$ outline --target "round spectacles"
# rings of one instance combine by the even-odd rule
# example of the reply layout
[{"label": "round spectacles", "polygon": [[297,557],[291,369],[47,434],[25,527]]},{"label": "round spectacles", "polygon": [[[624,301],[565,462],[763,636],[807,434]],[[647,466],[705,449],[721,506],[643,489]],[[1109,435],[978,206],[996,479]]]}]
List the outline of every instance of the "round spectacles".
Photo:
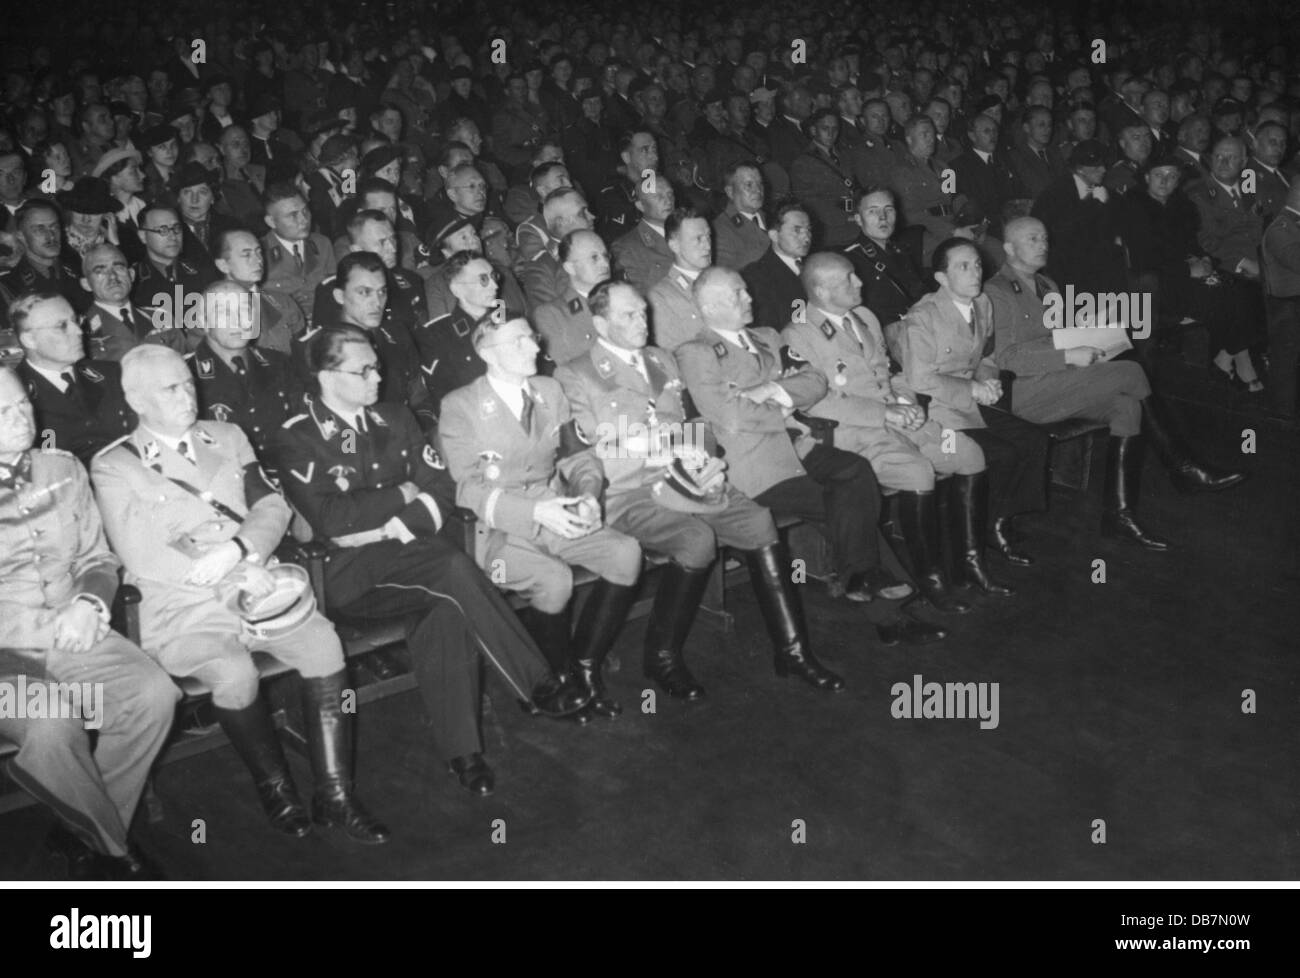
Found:
[{"label": "round spectacles", "polygon": [[381,373],[381,367],[377,364],[367,364],[360,371],[347,370],[339,368],[326,368],[331,372],[341,373],[368,379],[373,376],[379,376]]},{"label": "round spectacles", "polygon": [[142,229],[148,232],[169,236],[180,236],[183,232],[183,225],[178,224],[164,226],[153,228],[147,227]]}]

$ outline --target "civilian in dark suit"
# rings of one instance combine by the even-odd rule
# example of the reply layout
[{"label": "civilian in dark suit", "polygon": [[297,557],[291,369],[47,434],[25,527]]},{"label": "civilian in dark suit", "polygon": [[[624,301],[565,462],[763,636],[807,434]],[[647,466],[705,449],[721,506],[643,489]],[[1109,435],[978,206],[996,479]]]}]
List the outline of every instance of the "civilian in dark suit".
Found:
[{"label": "civilian in dark suit", "polygon": [[753,328],[771,328],[779,331],[791,322],[798,302],[808,300],[800,276],[803,260],[811,249],[812,234],[810,217],[800,204],[790,203],[779,208],[767,232],[772,245],[761,257],[744,268],[742,274],[753,303]]},{"label": "civilian in dark suit", "polygon": [[1056,178],[1065,171],[1064,163],[1056,149],[1050,145],[1052,130],[1052,116],[1050,110],[1042,106],[1032,106],[1026,112],[1022,126],[1025,136],[1025,142],[1012,149],[1010,161],[1026,197],[1034,199]]},{"label": "civilian in dark suit", "polygon": [[958,192],[978,202],[990,221],[993,233],[997,233],[1001,226],[1004,206],[1011,199],[1021,194],[1015,174],[997,147],[998,125],[990,116],[980,114],[972,118],[967,134],[971,145],[955,157],[950,165],[956,175],[956,188]]},{"label": "civilian in dark suit", "polygon": [[1058,178],[1035,201],[1032,214],[1046,226],[1052,245],[1049,255],[1047,273],[1063,287],[1072,285],[1077,292],[1124,292],[1127,288],[1127,274],[1117,210],[1106,189],[1100,185],[1105,171],[1103,149],[1097,141],[1085,141],[1076,146],[1069,161],[1070,172]]}]

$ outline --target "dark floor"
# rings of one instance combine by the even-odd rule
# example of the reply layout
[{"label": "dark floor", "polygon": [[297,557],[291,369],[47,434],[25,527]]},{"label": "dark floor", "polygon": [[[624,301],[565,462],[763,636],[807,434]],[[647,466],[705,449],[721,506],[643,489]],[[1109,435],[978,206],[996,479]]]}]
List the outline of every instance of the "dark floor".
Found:
[{"label": "dark floor", "polygon": [[[409,693],[362,708],[359,768],[362,797],[395,831],[391,845],[364,850],[327,835],[287,841],[265,827],[247,778],[229,747],[163,768],[157,786],[167,817],[141,836],[175,879],[611,880],[1028,879],[1295,879],[1300,876],[1300,798],[1296,730],[1299,689],[1296,489],[1300,475],[1297,431],[1250,410],[1180,403],[1180,411],[1218,458],[1253,470],[1253,479],[1236,491],[1215,496],[1179,497],[1149,461],[1142,510],[1147,523],[1179,544],[1169,555],[1150,554],[1099,540],[1100,479],[1086,496],[1055,491],[1049,513],[1024,521],[1040,563],[1030,571],[1000,571],[1020,592],[952,622],[952,638],[924,649],[877,647],[856,607],[832,603],[815,583],[803,589],[818,653],[847,677],[848,689],[832,696],[774,677],[751,595],[734,591],[740,635],[725,645],[701,626],[691,638],[688,656],[711,696],[691,707],[661,699],[657,715],[641,715],[637,656],[643,623],[631,625],[619,645],[624,667],[611,680],[628,713],[584,729],[524,716],[497,685],[484,732],[499,784],[494,798],[473,801],[443,771],[432,754],[417,696]],[[1000,727],[984,731],[972,720],[893,720],[890,687],[918,673],[927,680],[1000,683]],[[0,818],[0,878],[49,878],[38,849],[49,816],[30,809]],[[1258,432],[1256,454],[1236,456],[1244,427]],[[1247,688],[1257,694],[1258,713],[1244,716],[1240,704]],[[190,843],[193,819],[206,821],[206,844]],[[1092,561],[1106,560],[1107,583],[1092,584]],[[1105,819],[1106,845],[1091,843],[1094,819]],[[1182,391],[1188,378],[1176,373],[1164,382],[1170,391]],[[795,819],[806,825],[806,843],[792,842]],[[505,843],[492,842],[497,819],[504,821]]]}]

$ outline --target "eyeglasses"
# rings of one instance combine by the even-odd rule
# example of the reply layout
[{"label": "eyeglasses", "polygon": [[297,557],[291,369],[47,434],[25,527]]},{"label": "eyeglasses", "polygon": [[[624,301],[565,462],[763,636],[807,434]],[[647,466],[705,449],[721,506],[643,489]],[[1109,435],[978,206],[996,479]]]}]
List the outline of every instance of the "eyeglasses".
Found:
[{"label": "eyeglasses", "polygon": [[511,339],[488,344],[480,344],[480,349],[487,349],[504,346],[512,346],[521,350],[528,342],[540,348],[540,339],[537,333],[529,332],[515,337]]},{"label": "eyeglasses", "polygon": [[346,370],[339,368],[326,368],[330,372],[336,372],[360,377],[363,379],[368,379],[373,376],[379,376],[381,372],[381,367],[377,364],[368,364],[358,371]]},{"label": "eyeglasses", "polygon": [[145,231],[169,236],[180,236],[183,232],[183,225],[178,223],[171,225],[153,228],[147,227],[142,229]]}]

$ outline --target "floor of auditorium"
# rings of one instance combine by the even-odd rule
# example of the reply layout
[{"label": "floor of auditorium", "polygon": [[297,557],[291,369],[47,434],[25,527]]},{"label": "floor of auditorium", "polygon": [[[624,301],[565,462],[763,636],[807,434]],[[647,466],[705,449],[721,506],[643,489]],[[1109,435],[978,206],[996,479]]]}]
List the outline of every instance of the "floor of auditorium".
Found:
[{"label": "floor of auditorium", "polygon": [[[949,620],[954,634],[938,646],[882,648],[863,625],[862,609],[830,601],[815,583],[803,589],[816,652],[846,677],[847,690],[832,696],[775,677],[752,596],[745,587],[732,593],[740,630],[726,645],[698,625],[688,645],[689,660],[710,696],[697,706],[660,699],[654,716],[640,713],[639,648],[644,622],[629,626],[618,644],[622,667],[610,684],[628,712],[585,729],[524,716],[496,683],[483,732],[498,781],[496,795],[477,801],[457,786],[434,757],[417,694],[409,692],[363,708],[360,718],[359,790],[369,807],[393,828],[388,846],[366,849],[319,831],[303,841],[278,837],[265,825],[246,774],[229,747],[163,767],[156,782],[166,818],[139,830],[144,845],[176,880],[1291,880],[1300,876],[1300,769],[1297,764],[1298,629],[1296,488],[1300,478],[1297,432],[1230,394],[1205,394],[1202,372],[1170,368],[1162,383],[1216,460],[1252,469],[1253,478],[1238,490],[1214,496],[1179,496],[1149,458],[1141,515],[1178,545],[1164,556],[1099,540],[1100,475],[1086,495],[1053,491],[1050,512],[1023,521],[1039,563],[1029,571],[996,568],[1020,592],[1012,599],[979,601],[977,613]],[[999,683],[999,725],[982,730],[977,719],[894,719],[892,685],[922,681]],[[52,879],[39,845],[51,818],[38,808],[0,818],[0,879]],[[1255,455],[1238,453],[1245,427],[1258,434]],[[1092,582],[1097,558],[1106,561],[1106,584]],[[195,819],[205,820],[206,842],[191,841]],[[310,784],[305,764],[293,759],[300,786]],[[1242,712],[1247,689],[1255,692],[1255,713]]]}]

